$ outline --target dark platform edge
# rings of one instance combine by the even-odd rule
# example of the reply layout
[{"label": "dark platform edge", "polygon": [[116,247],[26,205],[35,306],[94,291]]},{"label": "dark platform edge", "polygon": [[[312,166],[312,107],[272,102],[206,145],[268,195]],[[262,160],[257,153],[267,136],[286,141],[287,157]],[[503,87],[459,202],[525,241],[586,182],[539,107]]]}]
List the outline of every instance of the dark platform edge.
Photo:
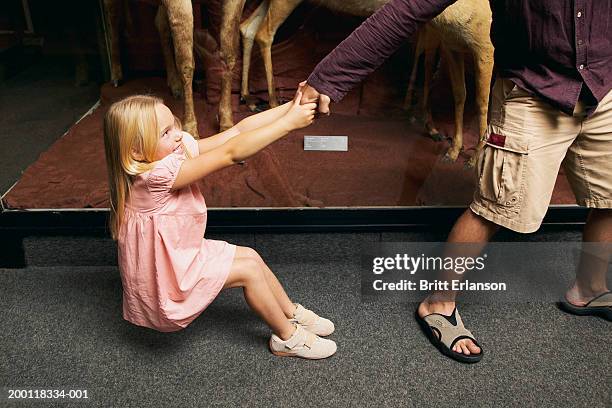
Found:
[{"label": "dark platform edge", "polygon": [[[367,207],[331,208],[210,208],[208,212],[207,231],[215,233],[246,233],[269,232],[277,233],[292,232],[383,232],[442,228],[451,226],[466,207]],[[13,210],[4,208],[0,214],[0,246],[2,255],[0,259],[0,268],[21,268],[26,266],[23,244],[23,238],[30,236],[75,236],[110,237],[108,226],[109,209],[55,209]],[[588,209],[572,205],[550,206],[544,221],[546,225],[584,224]]]}]

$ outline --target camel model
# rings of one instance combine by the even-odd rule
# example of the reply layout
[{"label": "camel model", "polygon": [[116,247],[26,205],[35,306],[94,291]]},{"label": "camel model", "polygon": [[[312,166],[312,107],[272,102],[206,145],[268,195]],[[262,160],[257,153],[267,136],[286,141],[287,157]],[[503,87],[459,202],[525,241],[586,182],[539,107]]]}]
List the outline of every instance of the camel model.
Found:
[{"label": "camel model", "polygon": [[479,127],[479,141],[472,156],[466,163],[466,167],[470,168],[475,166],[478,156],[485,143],[490,85],[493,68],[493,57],[494,49],[490,39],[491,11],[487,0],[459,0],[421,29],[417,39],[414,61],[404,107],[408,109],[411,102],[420,54],[424,54],[424,71],[425,75],[421,105],[427,133],[435,140],[440,140],[441,137],[433,122],[429,100],[429,88],[435,67],[435,55],[438,47],[447,63],[455,104],[455,131],[451,146],[444,156],[445,161],[455,162],[463,146],[463,120],[466,95],[464,60],[466,56],[472,56],[476,80],[476,90],[475,95]]},{"label": "camel model", "polygon": [[[434,69],[433,58],[436,48],[440,47],[442,54],[448,62],[455,104],[455,133],[452,144],[445,156],[446,160],[455,162],[463,146],[463,115],[466,96],[464,68],[464,59],[466,54],[472,54],[476,76],[476,103],[478,108],[479,126],[479,143],[476,149],[476,154],[468,161],[467,166],[473,166],[484,143],[482,139],[486,131],[489,91],[493,65],[493,47],[490,40],[491,11],[487,0],[459,0],[426,25],[422,31],[417,42],[417,52],[425,52],[426,74],[425,88],[429,86],[429,80]],[[272,67],[271,48],[276,31],[291,13],[304,0],[264,0],[251,16],[240,25],[240,32],[243,37],[243,68],[241,94],[241,100],[248,100],[248,75],[251,50],[254,40],[259,44],[264,61],[271,107],[278,105]],[[231,73],[235,65],[237,48],[237,40],[231,33],[238,33],[238,26],[245,0],[228,0],[225,5],[224,24],[221,36],[227,40],[222,46],[222,56],[225,60],[228,71],[223,77],[220,109],[221,129],[231,127],[232,123],[230,99],[231,91]],[[365,17],[370,15],[389,0],[352,0],[348,1],[334,0],[327,1],[313,0],[314,3],[324,6],[332,10],[352,15]],[[427,133],[433,136],[437,134],[429,109],[426,89],[424,100]],[[418,54],[415,58],[415,65],[418,60]],[[413,76],[416,71],[413,67]]]},{"label": "camel model", "polygon": [[[418,31],[414,52],[413,63],[403,107],[404,111],[415,113],[413,102],[415,90],[415,85],[421,56],[423,56],[424,64],[424,76],[422,94],[419,105],[426,132],[434,141],[442,141],[443,137],[436,128],[433,122],[429,102],[429,88],[436,70],[436,59],[437,53],[440,47],[440,40],[432,31],[431,27],[425,25]],[[415,115],[410,118],[416,120]]]},{"label": "camel model", "polygon": [[[257,9],[240,25],[240,21],[246,0],[225,0],[223,15],[223,23],[221,29],[221,57],[224,63],[225,69],[222,77],[221,96],[219,111],[220,126],[221,130],[227,129],[233,125],[231,105],[231,81],[237,59],[238,47],[238,33],[243,34],[243,70],[241,92],[241,100],[245,101],[249,98],[248,85],[248,74],[250,62],[251,51],[254,41],[258,43],[264,59],[265,68],[271,107],[278,106],[272,68],[271,48],[275,33],[280,26],[303,0],[263,0]],[[364,17],[369,16],[389,0],[335,0],[331,1],[315,0],[313,2],[341,13]]]},{"label": "camel model", "polygon": [[[194,26],[191,0],[161,0],[155,19],[155,24],[160,36],[167,75],[167,82],[174,97],[184,97],[183,129],[198,139],[197,123],[194,108],[192,83],[195,64],[193,55],[194,47]],[[111,71],[111,81],[115,87],[119,86],[123,78],[120,60],[120,30],[127,8],[125,0],[104,0],[104,13],[109,36],[109,48]]]}]

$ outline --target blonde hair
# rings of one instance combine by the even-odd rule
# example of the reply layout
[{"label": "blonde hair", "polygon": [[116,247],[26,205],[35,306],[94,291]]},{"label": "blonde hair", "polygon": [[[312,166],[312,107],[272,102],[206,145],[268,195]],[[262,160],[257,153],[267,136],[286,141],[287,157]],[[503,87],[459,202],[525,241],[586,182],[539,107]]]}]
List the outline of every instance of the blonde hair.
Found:
[{"label": "blonde hair", "polygon": [[[116,240],[123,221],[125,204],[129,196],[132,177],[150,170],[155,166],[155,157],[160,131],[155,110],[156,104],[163,104],[163,100],[154,96],[144,95],[132,95],[112,104],[106,114],[104,120],[104,140],[110,192],[110,229],[112,238]],[[138,160],[134,157],[133,152],[138,152],[143,159]],[[180,127],[180,121],[175,116],[175,126]]]}]

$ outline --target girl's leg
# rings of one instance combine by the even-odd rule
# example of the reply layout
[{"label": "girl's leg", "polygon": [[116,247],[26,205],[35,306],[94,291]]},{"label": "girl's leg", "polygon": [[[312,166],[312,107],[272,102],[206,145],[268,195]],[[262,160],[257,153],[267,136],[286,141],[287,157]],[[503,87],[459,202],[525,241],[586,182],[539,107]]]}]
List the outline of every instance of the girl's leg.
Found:
[{"label": "girl's leg", "polygon": [[227,279],[224,288],[243,287],[245,298],[248,304],[270,327],[275,334],[284,340],[289,339],[295,330],[295,326],[288,321],[285,314],[279,305],[266,280],[264,271],[259,262],[251,258],[240,257],[236,256],[233,262]]},{"label": "girl's leg", "polygon": [[292,318],[296,307],[290,299],[275,275],[265,263],[259,254],[253,248],[237,246],[235,258],[249,259],[258,263],[263,271],[267,283],[283,312],[287,318]]}]

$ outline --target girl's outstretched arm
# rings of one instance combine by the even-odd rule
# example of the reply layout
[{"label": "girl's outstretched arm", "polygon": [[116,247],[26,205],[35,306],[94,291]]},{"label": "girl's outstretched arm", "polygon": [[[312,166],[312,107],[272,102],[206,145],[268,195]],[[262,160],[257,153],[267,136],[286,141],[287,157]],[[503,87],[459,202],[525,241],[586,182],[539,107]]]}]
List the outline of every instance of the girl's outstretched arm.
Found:
[{"label": "girl's outstretched arm", "polygon": [[250,116],[244,119],[231,128],[225,131],[200,140],[198,141],[199,153],[202,154],[218,147],[239,134],[250,131],[269,124],[284,116],[289,110],[292,104],[292,100],[280,106]]},{"label": "girl's outstretched arm", "polygon": [[197,140],[199,153],[200,155],[214,149],[223,144],[240,133],[235,125],[231,128],[217,134],[204,138]]},{"label": "girl's outstretched arm", "polygon": [[239,132],[244,132],[256,129],[262,126],[267,125],[277,120],[283,116],[288,112],[292,105],[293,101],[290,101],[286,103],[275,108],[270,109],[245,118],[235,125]]},{"label": "girl's outstretched arm", "polygon": [[[239,132],[244,132],[256,129],[269,124],[277,120],[287,114],[287,112],[292,108],[293,100],[286,103],[275,108],[270,109],[248,117],[244,119],[235,125]],[[299,93],[302,94],[302,88],[306,85],[306,81],[299,83],[296,95]]]},{"label": "girl's outstretched arm", "polygon": [[297,92],[295,99],[289,103],[289,107],[283,116],[261,127],[248,131],[242,132],[231,138],[221,145],[192,159],[187,159],[183,162],[172,188],[174,190],[182,188],[217,170],[239,162],[251,156],[292,131],[310,125],[314,119],[316,104],[312,103],[300,105],[301,92]]}]

